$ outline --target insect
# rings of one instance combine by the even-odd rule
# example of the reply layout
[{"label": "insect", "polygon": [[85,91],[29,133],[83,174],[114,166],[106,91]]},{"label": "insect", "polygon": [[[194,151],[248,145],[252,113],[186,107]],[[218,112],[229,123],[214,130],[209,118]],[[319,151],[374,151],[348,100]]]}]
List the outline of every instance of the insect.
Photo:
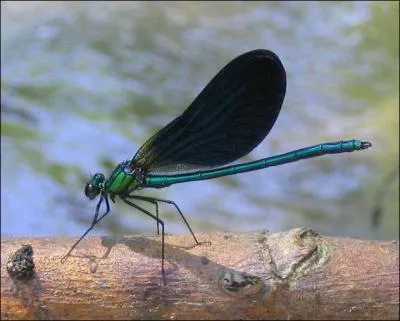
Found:
[{"label": "insect", "polygon": [[[280,112],[286,91],[286,72],[278,56],[269,50],[259,49],[242,54],[230,62],[215,76],[186,110],[154,135],[136,152],[132,159],[121,162],[107,179],[103,173],[95,173],[86,185],[85,194],[90,200],[100,196],[91,226],[85,232],[76,242],[64,258],[65,259],[78,244],[110,211],[109,197],[114,203],[117,196],[125,203],[149,216],[157,222],[157,234],[161,225],[162,256],[161,270],[165,282],[164,265],[164,222],[158,216],[158,203],[169,203],[175,207],[192,235],[196,245],[200,244],[179,207],[173,201],[138,195],[134,192],[148,188],[163,188],[174,184],[209,179],[251,171],[293,162],[300,160],[324,155],[362,150],[372,146],[370,142],[351,140],[320,144],[300,149],[283,154],[250,162],[222,167],[249,153],[265,138],[272,128]],[[134,202],[136,200],[145,201],[156,205],[156,214],[151,213]],[[105,212],[99,216],[100,207],[104,201],[106,206]]]}]

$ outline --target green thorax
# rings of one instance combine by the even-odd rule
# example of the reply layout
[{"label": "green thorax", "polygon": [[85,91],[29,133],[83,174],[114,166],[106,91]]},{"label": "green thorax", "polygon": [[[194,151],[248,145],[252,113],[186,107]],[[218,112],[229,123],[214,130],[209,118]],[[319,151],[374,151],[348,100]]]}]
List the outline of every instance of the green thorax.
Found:
[{"label": "green thorax", "polygon": [[142,186],[143,178],[143,174],[140,168],[132,168],[132,167],[129,161],[124,161],[118,165],[111,175],[109,179],[105,182],[105,189],[107,193],[119,195],[124,194],[128,194],[133,191]]}]

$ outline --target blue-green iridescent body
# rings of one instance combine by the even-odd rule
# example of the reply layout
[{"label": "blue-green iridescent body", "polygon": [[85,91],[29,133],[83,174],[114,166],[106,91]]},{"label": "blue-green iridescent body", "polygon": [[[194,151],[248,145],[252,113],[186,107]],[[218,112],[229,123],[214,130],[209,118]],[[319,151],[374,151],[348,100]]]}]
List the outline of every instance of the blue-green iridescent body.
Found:
[{"label": "blue-green iridescent body", "polygon": [[[328,154],[351,152],[364,149],[370,146],[370,144],[357,140],[349,140],[330,143],[325,143],[293,151],[283,154],[262,159],[255,161],[208,170],[197,171],[190,173],[171,175],[163,175],[145,174],[143,168],[137,167],[129,161],[125,161],[119,164],[105,183],[100,179],[98,174],[94,175],[90,183],[109,194],[113,201],[116,195],[125,196],[140,188],[161,188],[169,186],[173,184],[182,183],[193,181],[205,180],[257,170],[273,166],[276,166],[298,161],[298,160],[310,158]],[[103,178],[105,176],[100,174]]]},{"label": "blue-green iridescent body", "polygon": [[251,162],[214,169],[185,174],[173,175],[148,175],[145,177],[146,187],[163,187],[178,183],[182,183],[192,181],[205,180],[230,175],[252,171],[293,162],[303,159],[319,156],[326,154],[331,154],[356,151],[357,150],[365,149],[366,147],[365,143],[358,140],[350,140],[331,143],[326,143],[304,148],[279,155],[266,158]]},{"label": "blue-green iridescent body", "polygon": [[132,192],[137,189],[142,185],[142,181],[139,177],[137,170],[132,170],[129,160],[124,162],[120,163],[117,167],[113,172],[110,177],[105,183],[105,190],[111,195],[126,195]]}]

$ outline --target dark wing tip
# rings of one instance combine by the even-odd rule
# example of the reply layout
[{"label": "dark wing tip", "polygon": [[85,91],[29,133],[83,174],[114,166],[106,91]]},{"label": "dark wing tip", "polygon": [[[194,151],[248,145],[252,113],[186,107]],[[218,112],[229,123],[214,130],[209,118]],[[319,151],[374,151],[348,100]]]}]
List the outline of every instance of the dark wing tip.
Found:
[{"label": "dark wing tip", "polygon": [[246,56],[251,57],[258,57],[263,58],[267,57],[279,63],[282,67],[283,69],[283,66],[279,57],[277,54],[270,50],[264,49],[256,49],[244,53],[237,57],[236,59]]}]

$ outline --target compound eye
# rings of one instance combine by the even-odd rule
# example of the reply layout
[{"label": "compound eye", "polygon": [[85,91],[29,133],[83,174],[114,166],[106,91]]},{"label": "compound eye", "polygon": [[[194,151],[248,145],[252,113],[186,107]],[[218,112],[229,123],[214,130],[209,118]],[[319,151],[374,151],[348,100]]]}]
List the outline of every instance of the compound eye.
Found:
[{"label": "compound eye", "polygon": [[91,200],[95,198],[99,193],[100,192],[98,188],[94,185],[90,183],[87,183],[85,189],[85,193],[86,197],[87,197]]},{"label": "compound eye", "polygon": [[105,180],[105,176],[101,173],[96,173],[93,177],[93,181],[100,183],[104,182]]}]

